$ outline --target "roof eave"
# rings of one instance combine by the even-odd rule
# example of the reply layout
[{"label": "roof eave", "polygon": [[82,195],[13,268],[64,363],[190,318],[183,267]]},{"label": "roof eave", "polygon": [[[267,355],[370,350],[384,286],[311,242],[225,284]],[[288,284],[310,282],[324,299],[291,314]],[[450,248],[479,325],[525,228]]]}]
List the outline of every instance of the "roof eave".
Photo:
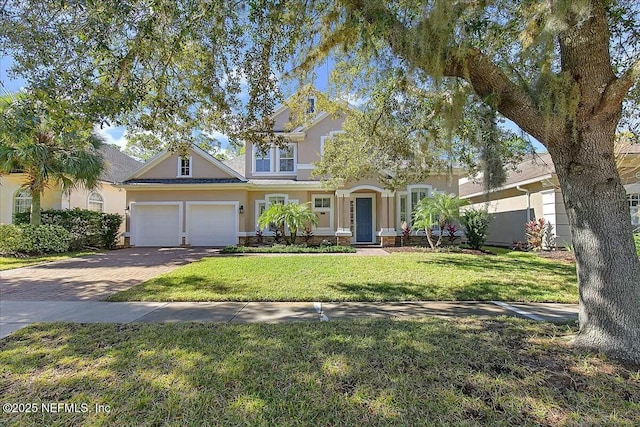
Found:
[{"label": "roof eave", "polygon": [[519,186],[532,184],[553,178],[554,174],[547,174],[542,176],[533,178],[528,180],[520,181],[497,188],[493,189],[488,192],[483,191],[470,194],[466,195],[460,195],[460,199],[467,199],[484,195],[489,194],[496,193],[505,190],[515,188]]}]

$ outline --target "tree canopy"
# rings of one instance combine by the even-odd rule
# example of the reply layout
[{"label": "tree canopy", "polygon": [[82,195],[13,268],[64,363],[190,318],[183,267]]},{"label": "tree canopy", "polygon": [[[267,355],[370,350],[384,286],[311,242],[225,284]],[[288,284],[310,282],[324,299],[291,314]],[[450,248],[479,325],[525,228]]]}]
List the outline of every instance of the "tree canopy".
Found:
[{"label": "tree canopy", "polygon": [[[361,122],[374,125],[361,139],[376,145],[372,152],[378,158],[393,157],[393,150],[378,150],[378,141],[389,136],[391,147],[404,140],[409,148],[423,142],[430,151],[416,152],[401,146],[398,152],[410,150],[414,163],[427,167],[442,160],[441,152],[451,152],[446,138],[464,140],[464,121],[485,123],[485,163],[493,165],[502,138],[494,136],[495,113],[509,119],[549,149],[557,173],[572,232],[580,287],[580,331],[576,344],[640,362],[640,313],[632,302],[640,300],[640,263],[635,253],[626,196],[613,156],[615,136],[620,127],[634,129],[640,91],[640,4],[634,0],[467,1],[253,0],[248,2],[189,0],[138,0],[110,1],[8,0],[3,3],[0,49],[15,55],[15,72],[26,78],[30,86],[56,97],[76,100],[81,110],[95,121],[125,122],[135,130],[159,132],[173,146],[187,140],[195,127],[215,128],[237,140],[263,141],[274,137],[270,116],[282,96],[281,78],[289,74],[304,82],[311,81],[317,65],[331,55],[336,61],[331,97],[362,98],[374,106],[387,87],[398,88],[399,95],[385,97],[391,113],[372,120],[381,109],[367,108]],[[419,109],[416,115],[402,108],[413,105]],[[246,88],[247,101],[240,99]]]},{"label": "tree canopy", "polygon": [[45,189],[53,185],[59,185],[64,191],[82,185],[90,189],[96,186],[104,167],[102,158],[98,151],[102,141],[92,131],[91,124],[45,103],[32,93],[15,98],[7,97],[0,101],[0,174],[4,173],[19,172],[24,174],[24,186],[29,192],[32,198],[31,214],[30,218],[31,224],[40,225],[41,211],[40,201]]}]

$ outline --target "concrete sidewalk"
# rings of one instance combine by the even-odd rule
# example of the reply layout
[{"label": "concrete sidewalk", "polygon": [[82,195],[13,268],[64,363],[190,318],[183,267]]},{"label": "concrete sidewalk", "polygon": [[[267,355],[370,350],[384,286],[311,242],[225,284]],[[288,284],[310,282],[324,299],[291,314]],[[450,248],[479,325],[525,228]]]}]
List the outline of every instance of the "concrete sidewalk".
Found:
[{"label": "concrete sidewalk", "polygon": [[120,323],[214,322],[277,322],[300,321],[325,321],[362,318],[417,318],[427,316],[452,317],[475,316],[486,318],[503,315],[527,318],[534,320],[558,322],[577,319],[577,305],[573,304],[481,302],[404,302],[386,303],[364,302],[213,302],[106,302],[84,301],[5,301],[0,301],[0,339],[23,327],[36,322]]}]

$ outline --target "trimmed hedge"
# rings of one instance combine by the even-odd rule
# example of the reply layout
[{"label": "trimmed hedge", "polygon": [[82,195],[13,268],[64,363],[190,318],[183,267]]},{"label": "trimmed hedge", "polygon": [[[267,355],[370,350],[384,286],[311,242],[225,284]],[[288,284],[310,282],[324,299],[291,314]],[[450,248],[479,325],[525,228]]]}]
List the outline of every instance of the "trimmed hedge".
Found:
[{"label": "trimmed hedge", "polygon": [[[57,225],[62,227],[72,234],[72,238],[70,244],[70,250],[79,250],[85,248],[101,248],[112,249],[116,246],[116,242],[119,228],[124,218],[118,214],[111,214],[75,208],[68,210],[43,210],[41,214],[43,225]],[[14,214],[14,222],[17,224],[29,224],[29,212]]]},{"label": "trimmed hedge", "polygon": [[12,255],[24,254],[31,255],[38,255],[42,254],[68,252],[72,235],[62,227],[57,225],[45,225],[35,226],[28,224],[21,225],[0,225],[0,253]]},{"label": "trimmed hedge", "polygon": [[274,245],[269,247],[259,247],[237,246],[228,246],[220,250],[220,253],[224,254],[247,253],[354,253],[356,252],[355,248],[348,246],[322,246],[314,247],[299,245]]}]

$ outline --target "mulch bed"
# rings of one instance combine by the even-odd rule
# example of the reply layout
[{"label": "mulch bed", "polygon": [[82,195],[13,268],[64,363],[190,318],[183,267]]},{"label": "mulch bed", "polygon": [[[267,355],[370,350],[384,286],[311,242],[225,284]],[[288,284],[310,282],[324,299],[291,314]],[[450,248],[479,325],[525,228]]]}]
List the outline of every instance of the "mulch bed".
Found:
[{"label": "mulch bed", "polygon": [[544,258],[565,262],[570,263],[574,263],[576,262],[575,258],[575,254],[573,252],[560,250],[556,250],[554,251],[542,251],[538,252],[538,255]]}]

